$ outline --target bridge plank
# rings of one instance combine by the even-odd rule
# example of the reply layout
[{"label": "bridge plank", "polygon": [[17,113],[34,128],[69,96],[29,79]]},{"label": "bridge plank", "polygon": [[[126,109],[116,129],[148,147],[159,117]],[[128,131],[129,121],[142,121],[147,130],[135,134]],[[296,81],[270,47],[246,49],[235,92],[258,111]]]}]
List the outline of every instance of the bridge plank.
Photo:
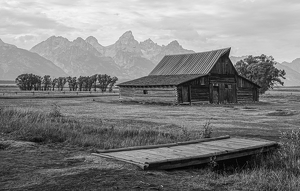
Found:
[{"label": "bridge plank", "polygon": [[143,169],[168,169],[188,166],[202,164],[210,162],[213,156],[217,162],[218,161],[247,156],[268,151],[274,149],[279,145],[276,142],[264,140],[258,140],[239,138],[222,137],[202,141],[200,140],[186,142],[157,145],[116,149],[100,151],[94,155],[122,161],[137,165]]}]

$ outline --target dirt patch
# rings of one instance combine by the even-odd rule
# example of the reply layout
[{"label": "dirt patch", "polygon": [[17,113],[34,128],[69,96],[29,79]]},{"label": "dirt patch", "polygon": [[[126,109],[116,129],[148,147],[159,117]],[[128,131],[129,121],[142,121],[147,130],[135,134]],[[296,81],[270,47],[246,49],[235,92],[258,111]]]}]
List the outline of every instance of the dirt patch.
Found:
[{"label": "dirt patch", "polygon": [[82,173],[91,169],[97,169],[101,170],[108,169],[121,169],[125,168],[130,169],[129,167],[130,165],[119,163],[117,161],[109,160],[99,157],[88,154],[79,154],[81,155],[77,155],[70,157],[65,158],[60,162],[65,163],[66,167],[64,168],[57,168],[43,169],[37,172],[45,176],[52,177],[56,177],[74,175]]},{"label": "dirt patch", "polygon": [[[197,176],[200,174],[190,170],[190,172],[182,171],[175,171],[171,172],[165,171],[143,171],[133,165],[113,160],[109,160],[96,156],[91,155],[90,152],[83,151],[79,148],[71,148],[58,145],[38,145],[30,148],[18,147],[8,149],[0,151],[1,158],[0,163],[0,188],[10,190],[189,190],[196,189],[203,186],[196,183],[208,179],[207,174],[200,172],[204,176]],[[213,190],[215,186],[208,186],[206,182],[204,186]]]},{"label": "dirt patch", "polygon": [[[53,190],[58,182],[60,182],[61,178],[67,180],[71,177],[76,177],[95,169],[100,173],[103,170],[118,170],[126,168],[127,169],[135,169],[136,167],[126,164],[106,160],[100,157],[92,156],[88,151],[80,151],[80,148],[67,147],[60,145],[43,145],[20,141],[8,140],[4,141],[1,141],[1,145],[6,145],[5,149],[0,151],[1,160],[0,161],[0,189],[19,190]],[[61,183],[70,185],[76,182],[76,178],[71,180],[73,182],[68,181],[68,183]],[[64,190],[68,188],[65,186]]]}]

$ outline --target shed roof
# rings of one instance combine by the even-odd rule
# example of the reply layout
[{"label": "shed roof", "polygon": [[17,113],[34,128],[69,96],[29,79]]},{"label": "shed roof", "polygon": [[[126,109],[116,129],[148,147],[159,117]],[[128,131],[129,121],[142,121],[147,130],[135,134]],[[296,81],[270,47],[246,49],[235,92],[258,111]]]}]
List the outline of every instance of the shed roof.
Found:
[{"label": "shed roof", "polygon": [[151,75],[143,77],[133,80],[118,84],[117,86],[153,86],[172,85],[178,85],[189,81],[195,79],[199,77],[205,76],[207,74],[183,74],[179,75]]},{"label": "shed roof", "polygon": [[261,86],[250,80],[240,75],[237,76],[241,78],[242,78],[250,83],[251,83],[258,87],[259,88],[261,88]]},{"label": "shed roof", "polygon": [[227,53],[229,54],[230,52],[230,48],[224,48],[226,49],[222,49],[204,52],[196,53],[185,54],[171,55],[166,55],[158,64],[152,71],[149,75],[167,75],[190,74],[208,74],[220,57]]}]

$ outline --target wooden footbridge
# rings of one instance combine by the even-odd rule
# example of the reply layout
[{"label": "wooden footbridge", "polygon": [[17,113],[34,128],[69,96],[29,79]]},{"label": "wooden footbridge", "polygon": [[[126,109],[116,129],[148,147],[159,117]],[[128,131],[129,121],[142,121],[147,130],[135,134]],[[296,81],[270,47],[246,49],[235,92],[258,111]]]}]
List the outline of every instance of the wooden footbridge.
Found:
[{"label": "wooden footbridge", "polygon": [[168,169],[184,167],[208,163],[212,160],[217,161],[221,161],[231,159],[258,154],[272,150],[278,146],[276,142],[265,140],[259,140],[240,138],[231,138],[228,136],[221,136],[223,137],[205,139],[183,142],[168,144],[146,146],[142,146],[107,150],[100,150],[96,153],[92,153],[98,156],[121,161],[137,165],[143,169]]}]

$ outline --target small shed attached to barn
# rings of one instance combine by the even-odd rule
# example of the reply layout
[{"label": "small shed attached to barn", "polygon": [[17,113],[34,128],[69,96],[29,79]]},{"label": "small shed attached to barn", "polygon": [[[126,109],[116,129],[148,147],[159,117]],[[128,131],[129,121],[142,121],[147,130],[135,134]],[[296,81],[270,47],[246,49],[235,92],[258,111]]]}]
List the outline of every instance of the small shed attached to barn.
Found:
[{"label": "small shed attached to barn", "polygon": [[230,103],[259,101],[259,90],[260,86],[243,77],[238,74],[229,58],[230,48],[225,49],[221,49],[205,52],[187,54],[171,55],[166,55],[152,71],[149,75],[144,77],[118,84],[120,88],[120,99],[143,102],[157,102],[178,104],[187,103],[205,102],[214,103]]}]

